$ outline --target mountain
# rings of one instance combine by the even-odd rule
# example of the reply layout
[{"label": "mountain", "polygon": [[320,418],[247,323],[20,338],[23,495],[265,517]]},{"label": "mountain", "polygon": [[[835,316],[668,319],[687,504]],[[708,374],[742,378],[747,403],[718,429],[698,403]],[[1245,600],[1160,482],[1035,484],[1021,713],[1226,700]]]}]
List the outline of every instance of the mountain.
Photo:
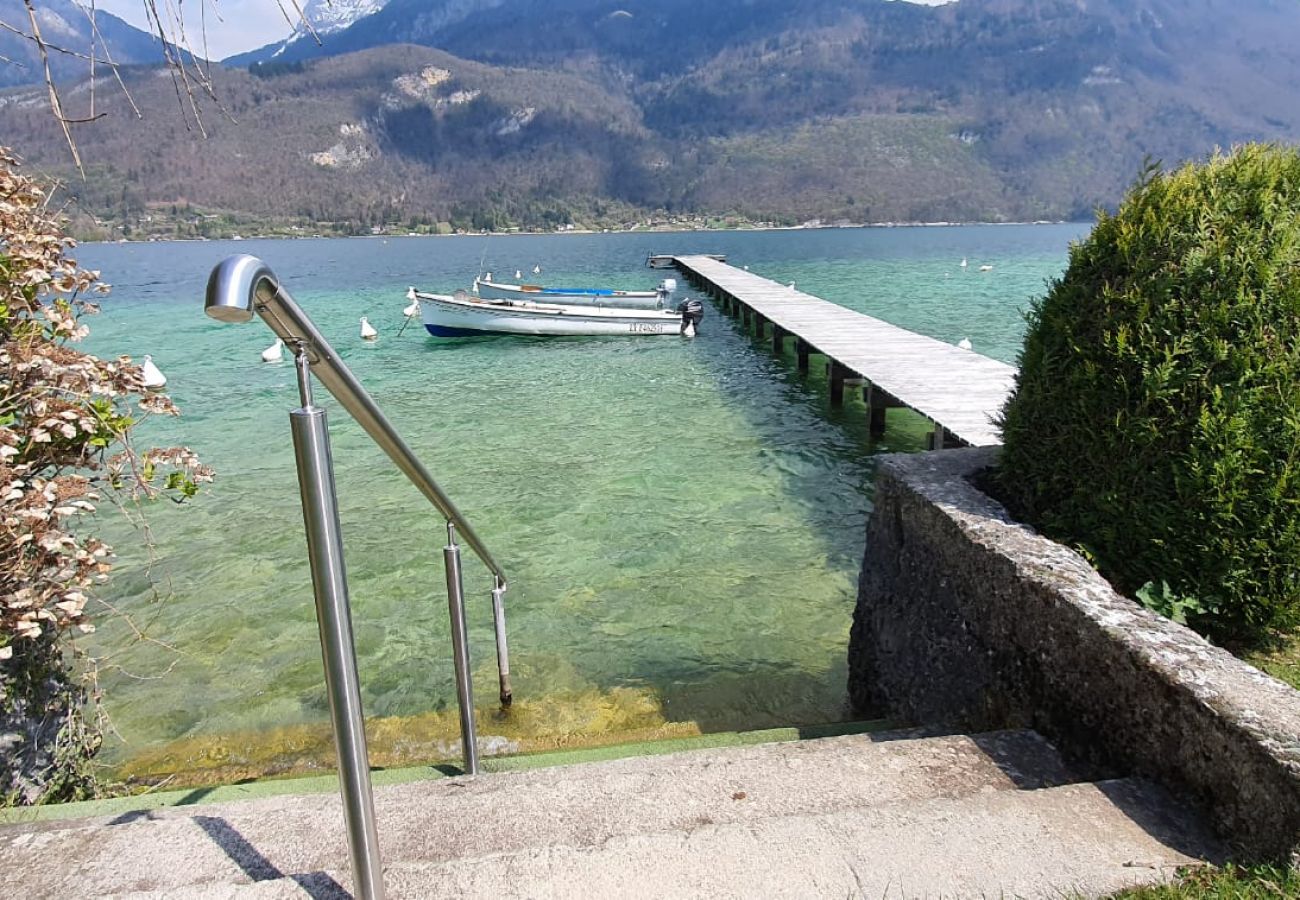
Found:
[{"label": "mountain", "polygon": [[[99,170],[77,191],[79,203],[116,223],[188,205],[269,219],[325,219],[347,227],[448,222],[466,227],[614,225],[650,212],[784,221],[1007,220],[1079,218],[1116,201],[1148,156],[1172,164],[1245,140],[1300,140],[1300,9],[1292,0],[966,0],[940,7],[868,0],[393,0],[325,39],[323,48],[294,41],[270,62],[219,73],[217,92],[233,120],[209,109],[207,143],[178,120],[168,82],[140,74],[147,123],[101,122],[78,130]],[[56,126],[14,99],[0,96],[0,134],[43,166],[61,172]]]},{"label": "mountain", "polygon": [[385,0],[310,0],[302,6],[303,16],[310,25],[310,29],[300,21],[295,29],[295,37],[308,34],[312,31],[323,37],[343,30],[362,18],[372,14],[383,8]]},{"label": "mountain", "polygon": [[[162,56],[162,44],[157,38],[106,12],[96,11],[92,20],[90,9],[68,0],[39,0],[35,5],[37,22],[43,39],[50,45],[89,56],[92,46],[102,68],[103,60],[110,58],[119,65],[154,63]],[[33,41],[7,30],[0,30],[0,88],[16,85],[41,83],[45,76],[39,50]],[[49,55],[52,76],[59,82],[88,77],[90,61],[52,49]],[[0,21],[29,34],[31,28],[27,9],[21,0],[0,0]]]},{"label": "mountain", "polygon": [[395,43],[412,43],[438,47],[437,38],[443,29],[479,12],[509,2],[504,0],[424,0],[414,5],[404,4],[394,13],[381,15],[392,0],[310,0],[304,8],[304,14],[322,40],[318,42],[300,22],[290,38],[223,60],[226,65],[236,67],[273,62],[292,62],[334,55]]},{"label": "mountain", "polygon": [[64,177],[70,207],[118,226],[129,222],[135,230],[163,219],[216,229],[218,213],[231,213],[235,221],[298,222],[317,230],[337,221],[345,232],[390,223],[427,228],[443,221],[474,229],[523,220],[551,226],[572,222],[577,214],[612,215],[616,207],[626,211],[647,201],[639,174],[648,170],[645,145],[648,135],[632,102],[566,73],[502,71],[427,48],[399,45],[336,57],[271,75],[214,69],[217,102],[201,94],[194,97],[201,120],[184,117],[171,82],[156,70],[126,72],[127,85],[145,118],[136,120],[121,95],[105,92],[98,101],[102,119],[73,127],[88,164],[84,180],[68,170],[59,148],[60,128],[42,105],[43,88],[35,87],[0,95],[0,128],[30,168]]}]

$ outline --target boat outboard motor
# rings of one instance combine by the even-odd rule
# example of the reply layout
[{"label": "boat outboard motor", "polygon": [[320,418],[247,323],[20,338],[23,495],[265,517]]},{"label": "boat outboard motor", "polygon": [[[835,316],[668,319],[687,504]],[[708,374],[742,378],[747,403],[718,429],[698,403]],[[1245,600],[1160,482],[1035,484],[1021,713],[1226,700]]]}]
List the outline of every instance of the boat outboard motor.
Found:
[{"label": "boat outboard motor", "polygon": [[683,335],[692,336],[697,332],[704,315],[703,303],[699,300],[691,298],[687,298],[678,305],[676,311],[682,315]]}]

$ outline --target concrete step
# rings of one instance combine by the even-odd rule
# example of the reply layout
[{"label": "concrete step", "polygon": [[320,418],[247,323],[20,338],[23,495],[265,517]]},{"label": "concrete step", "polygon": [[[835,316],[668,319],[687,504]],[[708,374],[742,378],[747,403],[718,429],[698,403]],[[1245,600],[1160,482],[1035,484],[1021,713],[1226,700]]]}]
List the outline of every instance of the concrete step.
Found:
[{"label": "concrete step", "polygon": [[553,846],[437,863],[398,862],[385,872],[386,887],[393,898],[619,898],[948,897],[1098,897],[1135,884],[1166,881],[1176,869],[1216,850],[1214,843],[1163,790],[1147,782],[1127,779],[1030,791],[1001,791],[724,824],[620,837],[597,847]]},{"label": "concrete step", "polygon": [[[912,884],[942,885],[929,893],[964,895],[957,886],[999,883],[1032,893],[1044,885],[1120,884],[1152,877],[1213,845],[1164,793],[1140,782],[1054,788],[1072,779],[1052,747],[1032,732],[912,739],[877,733],[401,785],[376,790],[376,808],[387,882],[392,896],[594,896],[610,890],[635,896],[850,895],[862,885],[899,885],[912,897]],[[338,796],[298,796],[149,812],[109,819],[13,826],[0,830],[0,892],[37,897],[104,895],[219,896],[331,896],[350,883]]]}]

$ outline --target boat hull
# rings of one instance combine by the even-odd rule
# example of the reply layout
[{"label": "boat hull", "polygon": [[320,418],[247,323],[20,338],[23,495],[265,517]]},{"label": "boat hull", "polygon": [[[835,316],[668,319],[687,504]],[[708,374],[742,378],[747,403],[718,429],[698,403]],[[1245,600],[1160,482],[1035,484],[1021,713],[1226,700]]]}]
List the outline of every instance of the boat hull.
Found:
[{"label": "boat hull", "polygon": [[582,306],[613,307],[627,309],[662,309],[668,296],[665,291],[627,291],[607,289],[567,288],[547,288],[531,285],[515,285],[499,283],[484,279],[475,279],[474,290],[480,298],[490,300],[517,300],[553,304]]},{"label": "boat hull", "polygon": [[658,310],[616,309],[509,301],[490,301],[416,292],[415,296],[420,302],[422,321],[429,334],[439,337],[456,337],[490,334],[511,334],[565,336],[617,335],[681,335],[683,327],[682,317],[674,312]]}]

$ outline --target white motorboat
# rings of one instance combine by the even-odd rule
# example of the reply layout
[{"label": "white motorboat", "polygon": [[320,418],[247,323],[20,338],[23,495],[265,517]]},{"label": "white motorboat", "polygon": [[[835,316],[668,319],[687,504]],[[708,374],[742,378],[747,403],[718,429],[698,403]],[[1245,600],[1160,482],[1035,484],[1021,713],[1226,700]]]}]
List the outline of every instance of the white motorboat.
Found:
[{"label": "white motorboat", "polygon": [[475,279],[472,292],[484,300],[522,300],[552,304],[610,307],[626,309],[663,309],[669,307],[672,294],[678,285],[674,279],[665,279],[655,291],[632,291],[598,288],[551,288],[527,284],[510,284],[494,282],[490,272]]},{"label": "white motorboat", "polygon": [[408,300],[418,300],[423,323],[431,335],[443,337],[502,334],[573,336],[596,335],[681,335],[688,324],[697,327],[702,317],[702,304],[696,300],[683,301],[681,311],[658,309],[643,309],[537,302],[530,300],[485,299],[462,290],[453,295],[442,295],[418,291],[411,287],[407,293]]}]

